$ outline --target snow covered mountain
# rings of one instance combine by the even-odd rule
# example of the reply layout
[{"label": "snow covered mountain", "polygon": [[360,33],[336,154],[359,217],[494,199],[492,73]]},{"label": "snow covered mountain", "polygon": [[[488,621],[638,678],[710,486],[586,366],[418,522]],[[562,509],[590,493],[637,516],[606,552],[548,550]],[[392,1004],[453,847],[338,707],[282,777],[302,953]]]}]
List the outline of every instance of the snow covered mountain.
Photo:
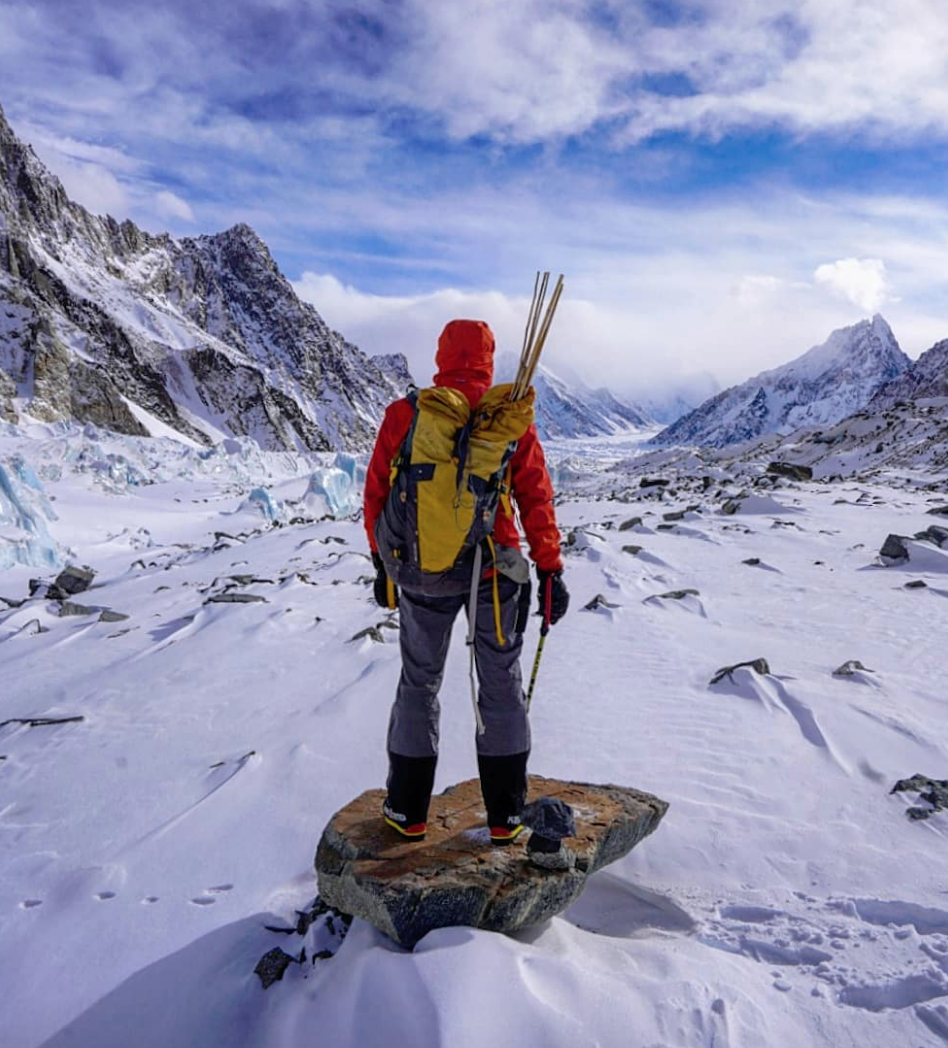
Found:
[{"label": "snow covered mountain", "polygon": [[248,436],[269,449],[321,450],[369,447],[385,405],[403,392],[410,377],[403,357],[369,358],[330,329],[311,306],[300,301],[259,237],[244,223],[218,235],[179,239],[145,233],[130,222],[95,216],[68,199],[62,185],[15,135],[0,112],[0,419],[13,422],[22,414],[43,421],[75,419],[130,434],[159,434],[169,429],[205,445],[229,436]]},{"label": "snow covered mountain", "polygon": [[658,434],[652,442],[661,445],[685,444],[718,447],[749,440],[767,433],[788,434],[804,426],[831,425],[864,408],[881,385],[899,377],[910,367],[909,358],[902,352],[887,322],[879,314],[872,318],[833,332],[824,344],[816,346],[792,362],[760,374],[742,384],[719,393]]},{"label": "snow covered mountain", "polygon": [[874,395],[867,406],[867,411],[877,411],[889,408],[901,401],[909,402],[930,398],[948,397],[948,340],[942,340],[924,353],[905,371],[896,378],[882,386]]},{"label": "snow covered mountain", "polygon": [[[535,414],[536,425],[541,438],[571,438],[607,435],[633,429],[640,429],[653,424],[653,420],[638,406],[627,403],[604,388],[593,390],[574,378],[568,383],[540,364],[535,374],[533,384],[536,391]],[[495,369],[498,381],[512,381],[519,360],[513,353],[499,353]]]}]

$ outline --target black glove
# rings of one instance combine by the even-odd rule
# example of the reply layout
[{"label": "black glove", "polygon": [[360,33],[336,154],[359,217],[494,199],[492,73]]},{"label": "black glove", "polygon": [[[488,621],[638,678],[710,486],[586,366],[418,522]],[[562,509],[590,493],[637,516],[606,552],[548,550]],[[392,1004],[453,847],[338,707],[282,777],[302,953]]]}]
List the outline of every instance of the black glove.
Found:
[{"label": "black glove", "polygon": [[396,586],[392,583],[387,574],[381,557],[377,552],[373,552],[372,560],[377,572],[373,585],[374,599],[379,606],[387,610],[398,608],[398,591]]},{"label": "black glove", "polygon": [[562,571],[549,572],[537,568],[539,599],[538,613],[543,617],[544,623],[555,624],[565,615],[569,605],[569,594],[562,577]]}]

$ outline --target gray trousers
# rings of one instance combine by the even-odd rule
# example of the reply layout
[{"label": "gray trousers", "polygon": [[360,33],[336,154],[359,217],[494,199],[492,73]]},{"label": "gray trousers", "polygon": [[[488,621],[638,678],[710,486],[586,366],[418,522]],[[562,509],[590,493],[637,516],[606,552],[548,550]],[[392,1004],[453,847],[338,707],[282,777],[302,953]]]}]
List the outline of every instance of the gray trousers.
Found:
[{"label": "gray trousers", "polygon": [[[387,751],[407,757],[430,757],[438,754],[440,709],[439,696],[453,625],[460,610],[467,607],[469,594],[432,597],[400,590],[399,597],[402,670],[389,722]],[[530,751],[530,732],[519,662],[522,646],[522,633],[516,632],[521,585],[501,574],[498,578],[501,625],[506,644],[500,645],[496,635],[492,580],[482,581],[478,594],[474,648],[478,683],[478,702],[486,733],[477,736],[477,752],[483,756],[503,756]]]}]

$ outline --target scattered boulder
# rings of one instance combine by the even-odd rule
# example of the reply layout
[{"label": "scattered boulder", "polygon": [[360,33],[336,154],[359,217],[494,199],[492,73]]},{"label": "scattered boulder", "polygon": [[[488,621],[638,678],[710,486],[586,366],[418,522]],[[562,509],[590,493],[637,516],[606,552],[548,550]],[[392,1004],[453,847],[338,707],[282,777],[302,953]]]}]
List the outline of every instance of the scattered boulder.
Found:
[{"label": "scattered boulder", "polygon": [[71,596],[88,590],[91,586],[96,573],[90,569],[72,565],[65,568],[56,578],[53,585],[60,593]]},{"label": "scattered boulder", "polygon": [[633,528],[642,526],[643,522],[642,517],[636,516],[626,520],[619,524],[618,529],[620,532],[633,529]]},{"label": "scattered boulder", "polygon": [[858,660],[852,659],[845,662],[833,671],[833,675],[845,677],[854,676],[860,672],[865,672],[869,673],[876,672],[866,667]]},{"label": "scattered boulder", "polygon": [[82,605],[77,603],[65,600],[61,600],[59,604],[59,617],[78,616],[85,616],[94,614],[102,609]]},{"label": "scattered boulder", "polygon": [[336,909],[365,919],[408,949],[434,928],[461,925],[508,933],[542,922],[567,908],[581,893],[590,874],[627,854],[635,845],[656,829],[668,806],[655,796],[627,787],[569,782],[530,776],[529,795],[563,801],[575,814],[575,830],[570,843],[575,859],[570,869],[538,869],[519,842],[502,849],[490,845],[479,781],[472,778],[431,799],[426,841],[412,843],[400,838],[386,826],[380,814],[385,790],[369,790],[335,814],[322,834],[315,860],[321,898]]},{"label": "scattered boulder", "polygon": [[610,609],[614,609],[620,606],[609,601],[601,594],[597,594],[591,601],[584,605],[583,610],[594,611],[601,608]]},{"label": "scattered boulder", "polygon": [[104,609],[100,614],[98,620],[99,622],[108,623],[115,623],[129,619],[129,615],[117,612],[110,609]]},{"label": "scattered boulder", "polygon": [[668,522],[684,520],[686,515],[685,511],[674,511],[670,512],[663,513],[663,520]]},{"label": "scattered boulder", "polygon": [[714,685],[720,682],[726,677],[730,679],[733,672],[739,668],[746,667],[761,675],[770,675],[770,670],[769,665],[766,659],[762,658],[741,662],[730,666],[724,667],[716,671],[709,684]]},{"label": "scattered boulder", "polygon": [[931,542],[939,548],[948,548],[948,529],[937,525],[934,525],[921,532],[915,534],[916,540]]},{"label": "scattered boulder", "polygon": [[642,551],[643,547],[639,545],[630,544],[621,546],[623,552],[634,556]]},{"label": "scattered boulder", "polygon": [[948,516],[948,506],[939,506],[927,510],[927,513],[931,515]]},{"label": "scattered boulder", "polygon": [[690,596],[700,596],[700,593],[697,589],[687,588],[685,589],[677,590],[655,595],[653,596],[658,599],[677,600],[682,600]]},{"label": "scattered boulder", "polygon": [[912,580],[904,584],[904,588],[911,589],[918,589],[927,588],[927,583],[923,580]]},{"label": "scattered boulder", "polygon": [[759,566],[761,563],[761,559],[758,557],[752,557],[744,560],[741,562],[745,565],[752,566]]},{"label": "scattered boulder", "polygon": [[671,480],[660,478],[655,478],[643,477],[640,481],[640,488],[655,487],[659,487],[664,488],[669,486]]},{"label": "scattered boulder", "polygon": [[367,637],[373,642],[383,644],[385,641],[379,626],[370,626],[356,633],[350,638],[349,643],[355,642]]},{"label": "scattered boulder", "polygon": [[889,534],[879,552],[879,556],[885,566],[894,566],[907,563],[910,559],[909,551],[902,536],[894,534]]},{"label": "scattered boulder", "polygon": [[807,481],[812,479],[813,475],[813,469],[807,466],[777,461],[768,464],[766,473],[797,481]]},{"label": "scattered boulder", "polygon": [[721,507],[722,514],[727,515],[734,515],[740,510],[741,500],[740,498],[728,498]]},{"label": "scattered boulder", "polygon": [[263,989],[267,989],[276,982],[282,980],[284,973],[290,965],[302,963],[302,957],[295,958],[287,954],[281,948],[276,947],[267,952],[260,960],[254,969],[254,973],[260,978]]},{"label": "scattered boulder", "polygon": [[223,593],[213,594],[205,600],[204,604],[217,603],[268,603],[267,598],[261,595],[233,592],[228,591]]},{"label": "scattered boulder", "polygon": [[923,820],[928,818],[937,811],[948,810],[948,780],[934,780],[923,775],[917,774],[908,779],[899,780],[893,787],[889,794],[900,792],[915,792],[919,794],[919,800],[924,801],[927,807],[915,806],[907,809],[906,814],[911,820]]},{"label": "scattered boulder", "polygon": [[28,583],[30,597],[36,597],[42,599],[65,601],[71,596],[87,591],[91,586],[96,574],[90,569],[84,568],[73,565],[64,569],[51,584],[38,579],[30,579]]}]

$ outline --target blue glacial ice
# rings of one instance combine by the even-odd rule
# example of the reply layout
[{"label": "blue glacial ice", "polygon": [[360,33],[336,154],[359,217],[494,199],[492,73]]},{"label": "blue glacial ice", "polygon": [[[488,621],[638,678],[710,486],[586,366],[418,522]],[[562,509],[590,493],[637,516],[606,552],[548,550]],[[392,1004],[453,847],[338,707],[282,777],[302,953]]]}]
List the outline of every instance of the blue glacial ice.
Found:
[{"label": "blue glacial ice", "polygon": [[32,467],[18,454],[0,462],[0,570],[6,570],[18,564],[39,567],[57,568],[63,566],[68,551],[60,547],[50,533],[47,522],[57,519],[40,481]]},{"label": "blue glacial ice", "polygon": [[354,456],[340,452],[335,455],[331,463],[316,469],[311,475],[303,501],[309,513],[315,517],[330,516],[337,519],[354,516],[361,508],[366,469]]}]

